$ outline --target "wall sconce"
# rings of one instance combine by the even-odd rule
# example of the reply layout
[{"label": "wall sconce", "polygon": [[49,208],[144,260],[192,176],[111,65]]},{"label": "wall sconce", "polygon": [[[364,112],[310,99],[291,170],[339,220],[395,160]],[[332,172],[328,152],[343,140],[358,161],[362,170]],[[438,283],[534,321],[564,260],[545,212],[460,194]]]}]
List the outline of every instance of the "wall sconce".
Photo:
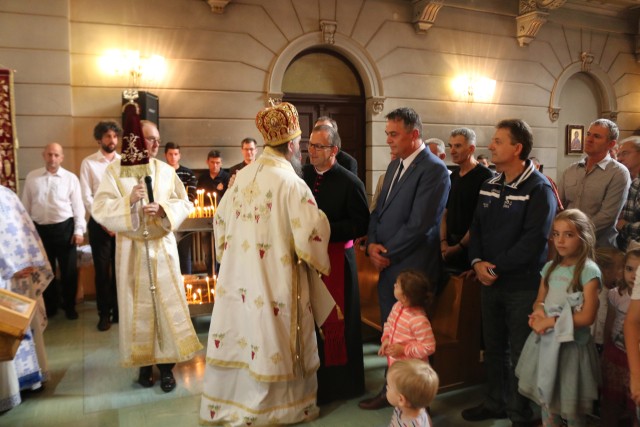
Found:
[{"label": "wall sconce", "polygon": [[106,52],[99,60],[101,69],[108,74],[117,75],[125,75],[129,77],[129,82],[128,87],[134,89],[139,88],[142,81],[146,81],[150,83],[161,81],[165,74],[167,68],[165,58],[159,55],[153,55],[149,57],[141,57],[139,51],[130,50],[122,51],[114,49]]},{"label": "wall sconce", "polygon": [[485,77],[471,77],[467,75],[462,75],[453,79],[451,85],[456,98],[460,100],[465,100],[468,102],[488,102],[492,100],[495,89],[496,81]]}]

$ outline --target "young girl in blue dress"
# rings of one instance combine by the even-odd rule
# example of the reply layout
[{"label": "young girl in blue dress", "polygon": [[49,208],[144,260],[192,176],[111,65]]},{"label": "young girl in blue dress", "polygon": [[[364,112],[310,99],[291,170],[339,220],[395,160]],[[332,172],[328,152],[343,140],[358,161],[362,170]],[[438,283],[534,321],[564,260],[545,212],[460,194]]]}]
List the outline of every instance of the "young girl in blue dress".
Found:
[{"label": "young girl in blue dress", "polygon": [[596,319],[601,278],[600,270],[594,261],[595,232],[593,225],[586,215],[577,209],[568,209],[557,215],[553,225],[553,241],[556,251],[555,257],[544,266],[541,273],[542,279],[529,321],[532,332],[524,346],[515,372],[519,380],[519,392],[541,405],[543,426],[585,426],[586,414],[591,410],[593,402],[598,398],[599,368],[597,351],[589,328]]}]

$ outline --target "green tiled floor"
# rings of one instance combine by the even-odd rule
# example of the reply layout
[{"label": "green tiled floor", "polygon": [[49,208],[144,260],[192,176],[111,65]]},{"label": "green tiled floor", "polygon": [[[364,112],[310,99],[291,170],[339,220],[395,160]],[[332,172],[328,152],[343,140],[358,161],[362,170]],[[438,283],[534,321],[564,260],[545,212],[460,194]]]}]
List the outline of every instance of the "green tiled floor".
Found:
[{"label": "green tiled floor", "polygon": [[[75,426],[129,426],[134,427],[197,426],[204,365],[204,349],[193,360],[177,365],[175,370],[178,386],[174,392],[166,394],[157,386],[145,390],[135,383],[137,370],[118,367],[117,324],[105,333],[96,330],[97,316],[94,302],[86,302],[78,306],[80,320],[70,321],[59,315],[51,319],[45,337],[49,359],[51,378],[43,392],[26,397],[21,405],[0,416],[0,426],[14,427]],[[316,427],[332,427],[336,426],[369,427],[388,426],[391,408],[365,412],[357,407],[358,398],[334,403],[322,407],[320,418],[306,425]],[[476,387],[438,396],[432,407],[434,427],[455,426],[509,426],[507,421],[467,423],[460,418],[460,410],[479,401],[481,397],[481,388]],[[371,396],[380,389],[383,381],[385,360],[377,356],[377,344],[364,344],[367,390]],[[201,341],[205,344],[210,318],[202,317],[194,320]]]}]

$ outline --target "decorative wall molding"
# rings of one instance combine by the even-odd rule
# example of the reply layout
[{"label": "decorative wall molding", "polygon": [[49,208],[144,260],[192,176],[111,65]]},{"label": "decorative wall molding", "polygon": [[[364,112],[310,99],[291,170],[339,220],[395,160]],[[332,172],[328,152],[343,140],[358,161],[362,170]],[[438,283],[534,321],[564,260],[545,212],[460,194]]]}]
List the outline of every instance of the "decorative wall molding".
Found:
[{"label": "decorative wall molding", "polygon": [[596,63],[591,63],[589,71],[583,71],[581,61],[577,61],[565,68],[557,78],[551,93],[550,102],[548,109],[551,121],[554,122],[559,119],[560,109],[560,97],[563,89],[567,81],[574,75],[581,72],[586,73],[593,78],[599,88],[601,93],[600,108],[604,118],[608,117],[612,120],[616,122],[618,113],[617,104],[617,100],[614,87],[607,73]]},{"label": "decorative wall molding", "polygon": [[225,8],[230,1],[228,0],[204,0],[210,5],[211,9],[212,12],[218,14],[223,14]]},{"label": "decorative wall molding", "polygon": [[384,109],[384,103],[387,97],[379,97],[375,96],[367,99],[367,109],[370,115],[372,116],[380,114]]},{"label": "decorative wall molding", "polygon": [[412,0],[413,14],[412,22],[417,34],[425,34],[434,25],[437,15],[443,4],[443,0]]},{"label": "decorative wall molding", "polygon": [[536,36],[541,27],[547,22],[550,10],[556,9],[565,4],[566,0],[519,0],[519,14],[516,18],[517,32],[516,37],[520,47],[528,46]]},{"label": "decorative wall molding", "polygon": [[580,57],[580,58],[582,62],[582,71],[585,72],[589,72],[592,64],[594,60],[594,55],[590,53],[585,51],[586,52],[581,52]]},{"label": "decorative wall molding", "polygon": [[[366,99],[373,97],[383,97],[383,82],[374,59],[370,57],[366,49],[352,39],[337,32],[334,36],[335,43],[326,47],[336,51],[349,60],[358,72],[362,80]],[[266,93],[282,93],[282,81],[288,66],[299,53],[307,49],[320,46],[322,38],[322,33],[319,31],[306,34],[292,41],[279,53],[275,57],[268,73]]]},{"label": "decorative wall molding", "polygon": [[604,111],[603,110],[602,115],[604,118],[607,118],[614,122],[617,122],[618,115],[618,111]]},{"label": "decorative wall molding", "polygon": [[558,120],[560,113],[561,108],[556,108],[550,107],[548,108],[549,116],[551,122],[555,122]]},{"label": "decorative wall molding", "polygon": [[337,21],[320,20],[320,27],[322,34],[322,36],[324,43],[332,45],[335,44],[335,35],[337,28]]},{"label": "decorative wall molding", "polygon": [[517,30],[517,38],[519,46],[522,47],[529,45],[530,43],[536,36],[541,27],[546,23],[549,14],[546,12],[536,10],[516,16]]}]

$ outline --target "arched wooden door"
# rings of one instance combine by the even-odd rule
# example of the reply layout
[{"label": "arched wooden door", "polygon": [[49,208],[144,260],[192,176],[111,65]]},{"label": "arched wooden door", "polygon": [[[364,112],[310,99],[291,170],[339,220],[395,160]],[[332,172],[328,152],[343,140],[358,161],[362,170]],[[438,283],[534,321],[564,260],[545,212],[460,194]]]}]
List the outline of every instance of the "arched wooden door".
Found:
[{"label": "arched wooden door", "polygon": [[304,163],[308,155],[307,143],[316,119],[321,116],[328,116],[336,120],[342,143],[342,150],[353,156],[358,161],[358,175],[365,184],[366,168],[365,100],[362,82],[355,68],[342,56],[332,51],[315,49],[302,52],[294,59],[287,70],[283,84],[284,100],[295,105],[299,113],[302,136],[301,146]]}]

